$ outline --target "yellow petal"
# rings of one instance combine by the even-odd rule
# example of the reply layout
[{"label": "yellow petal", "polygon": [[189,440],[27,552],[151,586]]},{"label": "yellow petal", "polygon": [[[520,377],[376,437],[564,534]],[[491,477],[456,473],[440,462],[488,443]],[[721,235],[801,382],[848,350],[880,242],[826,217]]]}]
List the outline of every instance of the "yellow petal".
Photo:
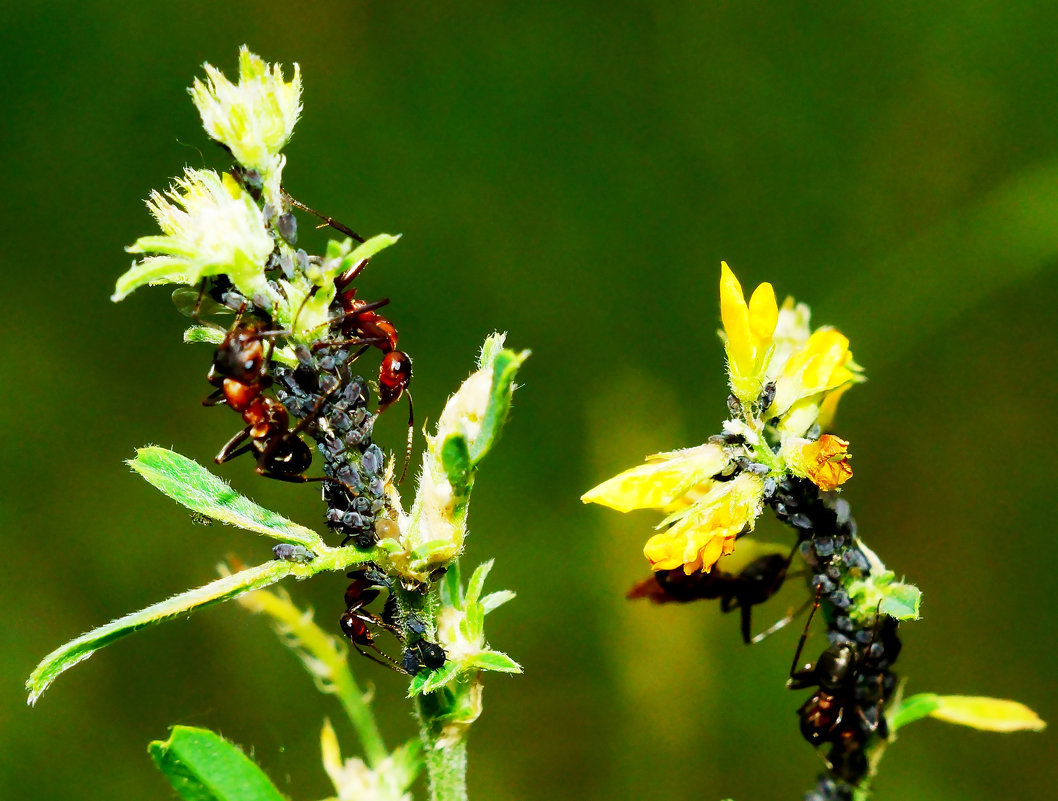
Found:
[{"label": "yellow petal", "polygon": [[666,508],[676,503],[685,494],[723,470],[728,461],[719,445],[705,444],[698,447],[657,455],[645,464],[627,470],[599,485],[583,495],[580,499],[586,503],[596,503],[624,512],[644,508]]},{"label": "yellow petal", "polygon": [[761,283],[752,295],[748,308],[750,328],[756,338],[762,343],[769,343],[774,334],[778,320],[778,308],[773,288],[770,283]]},{"label": "yellow petal", "polygon": [[725,261],[721,263],[722,271],[720,286],[721,315],[724,329],[727,335],[727,344],[730,358],[734,361],[739,372],[744,372],[751,367],[753,360],[753,350],[750,335],[749,312],[740,283]]},{"label": "yellow petal", "polygon": [[838,404],[841,398],[852,385],[850,381],[827,394],[819,407],[817,422],[823,431],[828,430],[831,426],[836,413]]},{"label": "yellow petal", "polygon": [[1025,730],[1040,731],[1046,727],[1046,723],[1033,711],[1023,704],[1010,700],[985,697],[961,696],[937,696],[938,707],[930,713],[932,717],[949,722],[969,726],[980,730],[1000,732],[1008,732]]}]

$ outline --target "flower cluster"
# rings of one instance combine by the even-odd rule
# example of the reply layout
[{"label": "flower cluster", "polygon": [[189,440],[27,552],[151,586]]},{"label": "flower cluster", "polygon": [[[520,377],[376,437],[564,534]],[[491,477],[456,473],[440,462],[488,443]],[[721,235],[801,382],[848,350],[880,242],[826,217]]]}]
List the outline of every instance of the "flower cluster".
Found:
[{"label": "flower cluster", "polygon": [[770,283],[758,285],[747,304],[741,285],[725,262],[720,279],[721,312],[731,394],[728,402],[732,417],[723,423],[722,432],[701,446],[649,456],[645,465],[631,468],[587,492],[581,499],[625,511],[647,507],[668,513],[643,550],[654,571],[682,568],[686,574],[711,570],[723,557],[732,553],[737,538],[751,530],[777,483],[787,476],[806,478],[822,490],[834,490],[852,476],[847,441],[824,432],[832,422],[839,399],[850,386],[863,380],[862,369],[853,360],[847,338],[829,326],[811,330],[809,308],[788,298],[780,309]]}]

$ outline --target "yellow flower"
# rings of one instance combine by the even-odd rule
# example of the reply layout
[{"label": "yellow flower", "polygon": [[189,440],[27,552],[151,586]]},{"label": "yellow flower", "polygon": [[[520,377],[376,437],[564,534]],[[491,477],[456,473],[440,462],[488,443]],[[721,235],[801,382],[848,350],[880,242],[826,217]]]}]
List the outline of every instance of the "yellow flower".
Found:
[{"label": "yellow flower", "polygon": [[758,476],[744,472],[731,481],[718,483],[699,501],[687,509],[674,513],[660,525],[669,527],[650,538],[643,550],[654,571],[670,570],[681,566],[686,574],[702,571],[708,572],[721,556],[733,553],[736,537],[752,528],[762,508],[763,480]]},{"label": "yellow flower", "polygon": [[669,509],[679,503],[686,494],[709,482],[711,478],[722,471],[729,461],[719,445],[705,444],[697,447],[648,456],[646,463],[623,472],[585,493],[580,499],[585,503],[597,503],[623,512],[646,508]]},{"label": "yellow flower", "polygon": [[825,327],[816,330],[802,347],[791,355],[777,372],[775,398],[768,412],[769,416],[782,416],[798,401],[811,399],[822,402],[824,394],[854,382],[863,381],[862,368],[853,361],[848,339],[834,329]]},{"label": "yellow flower", "polygon": [[771,283],[760,284],[746,303],[741,285],[726,263],[722,262],[722,272],[720,284],[721,313],[725,335],[725,343],[728,359],[728,367],[732,391],[744,404],[749,405],[758,397],[764,385],[763,376],[769,358],[779,313]]},{"label": "yellow flower", "polygon": [[783,440],[782,453],[791,472],[795,475],[808,478],[821,489],[825,491],[833,490],[852,477],[853,473],[849,463],[848,442],[838,437],[829,434],[825,434],[814,441],[793,437]]}]

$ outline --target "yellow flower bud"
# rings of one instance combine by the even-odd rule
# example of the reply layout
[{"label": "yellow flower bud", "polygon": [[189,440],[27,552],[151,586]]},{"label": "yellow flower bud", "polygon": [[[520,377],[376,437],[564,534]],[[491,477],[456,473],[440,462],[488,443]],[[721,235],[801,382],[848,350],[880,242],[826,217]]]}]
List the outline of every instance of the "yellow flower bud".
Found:
[{"label": "yellow flower bud", "polygon": [[722,262],[720,289],[721,311],[732,391],[745,404],[751,403],[759,394],[764,384],[763,375],[766,367],[779,314],[773,288],[769,282],[758,285],[747,305],[740,283],[726,263]]}]

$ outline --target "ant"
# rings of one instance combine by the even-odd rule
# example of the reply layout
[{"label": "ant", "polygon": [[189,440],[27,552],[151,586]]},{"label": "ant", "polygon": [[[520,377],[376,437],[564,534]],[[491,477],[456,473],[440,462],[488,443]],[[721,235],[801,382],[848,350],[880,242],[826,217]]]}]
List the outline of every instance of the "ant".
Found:
[{"label": "ant", "polygon": [[376,311],[389,303],[388,297],[371,303],[356,298],[357,288],[350,286],[369,263],[365,258],[335,278],[337,297],[342,313],[330,322],[337,326],[344,339],[318,341],[312,347],[313,353],[323,349],[360,346],[352,358],[356,359],[373,346],[383,353],[378,375],[379,393],[378,413],[380,414],[407,393],[409,408],[407,447],[402,472],[397,484],[403,480],[411,458],[414,432],[414,411],[412,397],[408,389],[412,376],[412,363],[408,354],[397,348],[399,335],[394,324]]},{"label": "ant", "polygon": [[[417,616],[409,615],[406,622],[407,634],[392,622],[396,609],[393,595],[388,599],[381,616],[368,611],[364,608],[378,598],[383,589],[392,589],[391,579],[371,563],[363,568],[349,573],[348,577],[353,579],[345,593],[346,611],[339,619],[341,630],[360,654],[384,666],[406,675],[416,675],[422,666],[432,670],[442,667],[447,658],[441,646],[423,639],[426,628],[424,623]],[[380,649],[376,642],[371,626],[375,626],[389,632],[406,643],[401,662],[397,662]],[[407,646],[408,635],[419,638],[413,643]],[[371,649],[375,653],[369,653],[365,648]]]},{"label": "ant", "polygon": [[282,403],[263,392],[273,384],[269,370],[275,338],[287,332],[268,329],[267,324],[256,320],[243,321],[243,308],[216,351],[207,379],[217,390],[202,402],[207,406],[225,404],[241,414],[247,426],[226,443],[214,459],[219,465],[246,453],[254,454],[257,462],[256,471],[259,475],[293,483],[320,481],[342,484],[355,495],[355,491],[339,479],[326,476],[308,477],[303,474],[312,462],[311,449],[298,435],[315,421],[326,395],[322,397],[314,409],[291,428],[287,409]]},{"label": "ant", "polygon": [[647,598],[657,604],[674,602],[683,603],[701,599],[720,599],[720,610],[725,613],[739,609],[741,617],[741,634],[745,644],[756,644],[783,627],[793,619],[792,615],[787,616],[760,634],[751,637],[751,623],[752,607],[764,603],[778,591],[786,577],[796,548],[787,556],[773,553],[759,557],[750,563],[737,574],[725,572],[714,567],[710,572],[687,575],[680,569],[658,571],[650,578],[635,585],[626,596],[630,599]]},{"label": "ant", "polygon": [[[866,666],[867,657],[871,654],[881,617],[880,612],[876,613],[875,626],[870,642],[859,654],[851,642],[839,641],[828,646],[813,665],[797,669],[811,623],[819,607],[822,591],[820,587],[794,657],[786,687],[797,690],[816,686],[816,692],[798,709],[801,733],[808,742],[815,746],[827,743],[835,744],[835,752],[848,753],[879,729],[885,734],[882,711],[884,696],[882,689],[883,675],[878,673],[879,690],[876,711],[869,718],[857,700],[857,686]],[[833,770],[835,765],[827,759],[828,769]]]}]

